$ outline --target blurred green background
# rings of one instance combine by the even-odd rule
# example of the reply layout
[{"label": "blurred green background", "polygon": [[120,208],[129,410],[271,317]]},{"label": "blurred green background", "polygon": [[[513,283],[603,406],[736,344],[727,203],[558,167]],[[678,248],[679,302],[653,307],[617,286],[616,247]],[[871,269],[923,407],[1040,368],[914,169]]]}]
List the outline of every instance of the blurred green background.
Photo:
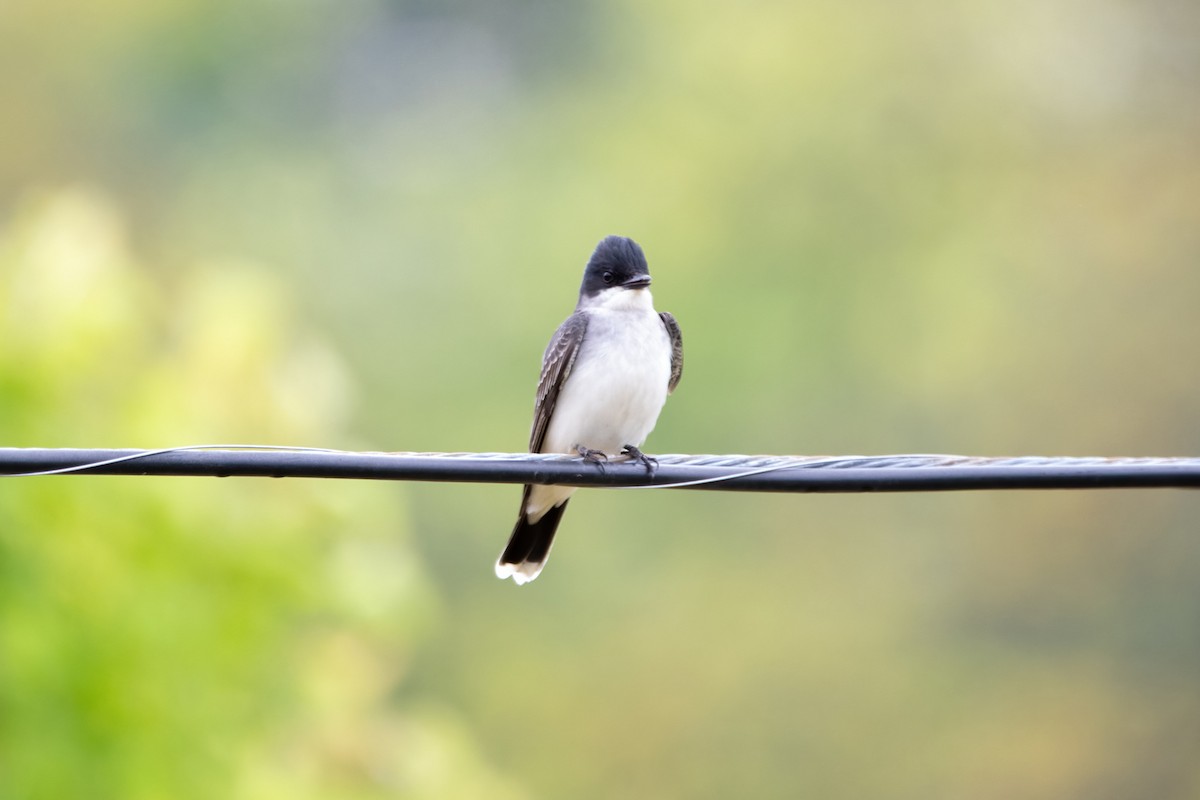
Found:
[{"label": "blurred green background", "polygon": [[[542,347],[573,305],[584,261],[603,234],[629,234],[647,249],[658,307],[677,314],[687,341],[686,373],[647,446],[648,452],[1198,455],[1200,391],[1200,5],[1172,0],[755,3],[309,0],[6,0],[0,11],[0,443],[13,446],[132,447],[239,441],[387,450],[523,450]],[[1200,795],[1200,498],[1171,491],[822,496],[590,491],[576,496],[546,574],[521,590],[490,573],[517,511],[517,487],[284,480],[54,477],[0,483],[0,798],[931,798],[1186,798]]]}]

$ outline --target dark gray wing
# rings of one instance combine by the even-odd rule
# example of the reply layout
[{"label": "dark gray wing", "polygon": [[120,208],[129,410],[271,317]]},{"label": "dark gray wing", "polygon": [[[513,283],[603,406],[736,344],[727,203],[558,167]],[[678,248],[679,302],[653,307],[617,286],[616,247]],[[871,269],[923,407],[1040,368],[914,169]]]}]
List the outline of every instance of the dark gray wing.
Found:
[{"label": "dark gray wing", "polygon": [[668,312],[660,312],[659,315],[667,331],[672,345],[671,364],[671,372],[668,384],[668,393],[672,393],[680,381],[683,364],[683,347],[681,329],[672,314]]},{"label": "dark gray wing", "polygon": [[574,313],[557,329],[545,352],[536,396],[534,419],[531,432],[529,449],[531,453],[540,452],[560,391],[570,374],[584,337],[587,326],[587,317],[580,313]]}]

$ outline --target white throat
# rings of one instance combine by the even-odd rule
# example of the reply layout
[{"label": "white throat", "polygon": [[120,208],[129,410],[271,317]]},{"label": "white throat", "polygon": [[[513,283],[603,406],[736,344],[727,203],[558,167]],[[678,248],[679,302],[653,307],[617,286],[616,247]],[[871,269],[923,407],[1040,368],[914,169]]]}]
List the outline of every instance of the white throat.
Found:
[{"label": "white throat", "polygon": [[581,297],[577,310],[634,311],[653,312],[653,300],[649,288],[632,289],[624,287],[613,287],[604,290],[592,297]]}]

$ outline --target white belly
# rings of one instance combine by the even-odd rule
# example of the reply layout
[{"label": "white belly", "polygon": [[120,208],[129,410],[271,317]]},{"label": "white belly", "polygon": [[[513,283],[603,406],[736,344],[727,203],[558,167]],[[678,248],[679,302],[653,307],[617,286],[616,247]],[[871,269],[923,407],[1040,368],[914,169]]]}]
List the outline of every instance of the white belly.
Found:
[{"label": "white belly", "polygon": [[[627,445],[640,447],[654,427],[667,397],[671,366],[671,343],[662,321],[653,310],[647,290],[636,306],[616,309],[597,308],[590,317],[584,340],[571,373],[561,390],[541,448],[542,453],[575,453],[580,446],[615,456]],[[534,486],[526,512],[534,522],[550,507],[561,504],[576,490],[572,487]]]},{"label": "white belly", "polygon": [[666,399],[670,370],[671,345],[664,326],[656,313],[613,311],[597,311],[593,315],[572,371],[558,398],[541,451],[571,453],[581,446],[616,455],[626,445],[640,446],[652,430]]}]

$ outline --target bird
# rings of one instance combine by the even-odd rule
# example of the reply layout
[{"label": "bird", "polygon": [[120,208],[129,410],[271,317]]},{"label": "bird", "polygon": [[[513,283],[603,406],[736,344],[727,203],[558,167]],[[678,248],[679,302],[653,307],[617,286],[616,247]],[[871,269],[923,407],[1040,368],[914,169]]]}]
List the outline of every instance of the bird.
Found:
[{"label": "bird", "polygon": [[[655,311],[650,290],[651,278],[643,249],[630,238],[610,235],[600,241],[586,264],[575,310],[557,329],[544,352],[529,443],[529,452],[576,454],[601,468],[612,454],[641,462],[652,475],[657,462],[639,449],[655,425],[668,395],[673,393],[682,375],[683,351],[681,330],[672,313]],[[518,586],[534,580],[544,567],[565,509],[575,487],[525,484],[516,525],[494,568],[500,579],[512,578]]]}]

